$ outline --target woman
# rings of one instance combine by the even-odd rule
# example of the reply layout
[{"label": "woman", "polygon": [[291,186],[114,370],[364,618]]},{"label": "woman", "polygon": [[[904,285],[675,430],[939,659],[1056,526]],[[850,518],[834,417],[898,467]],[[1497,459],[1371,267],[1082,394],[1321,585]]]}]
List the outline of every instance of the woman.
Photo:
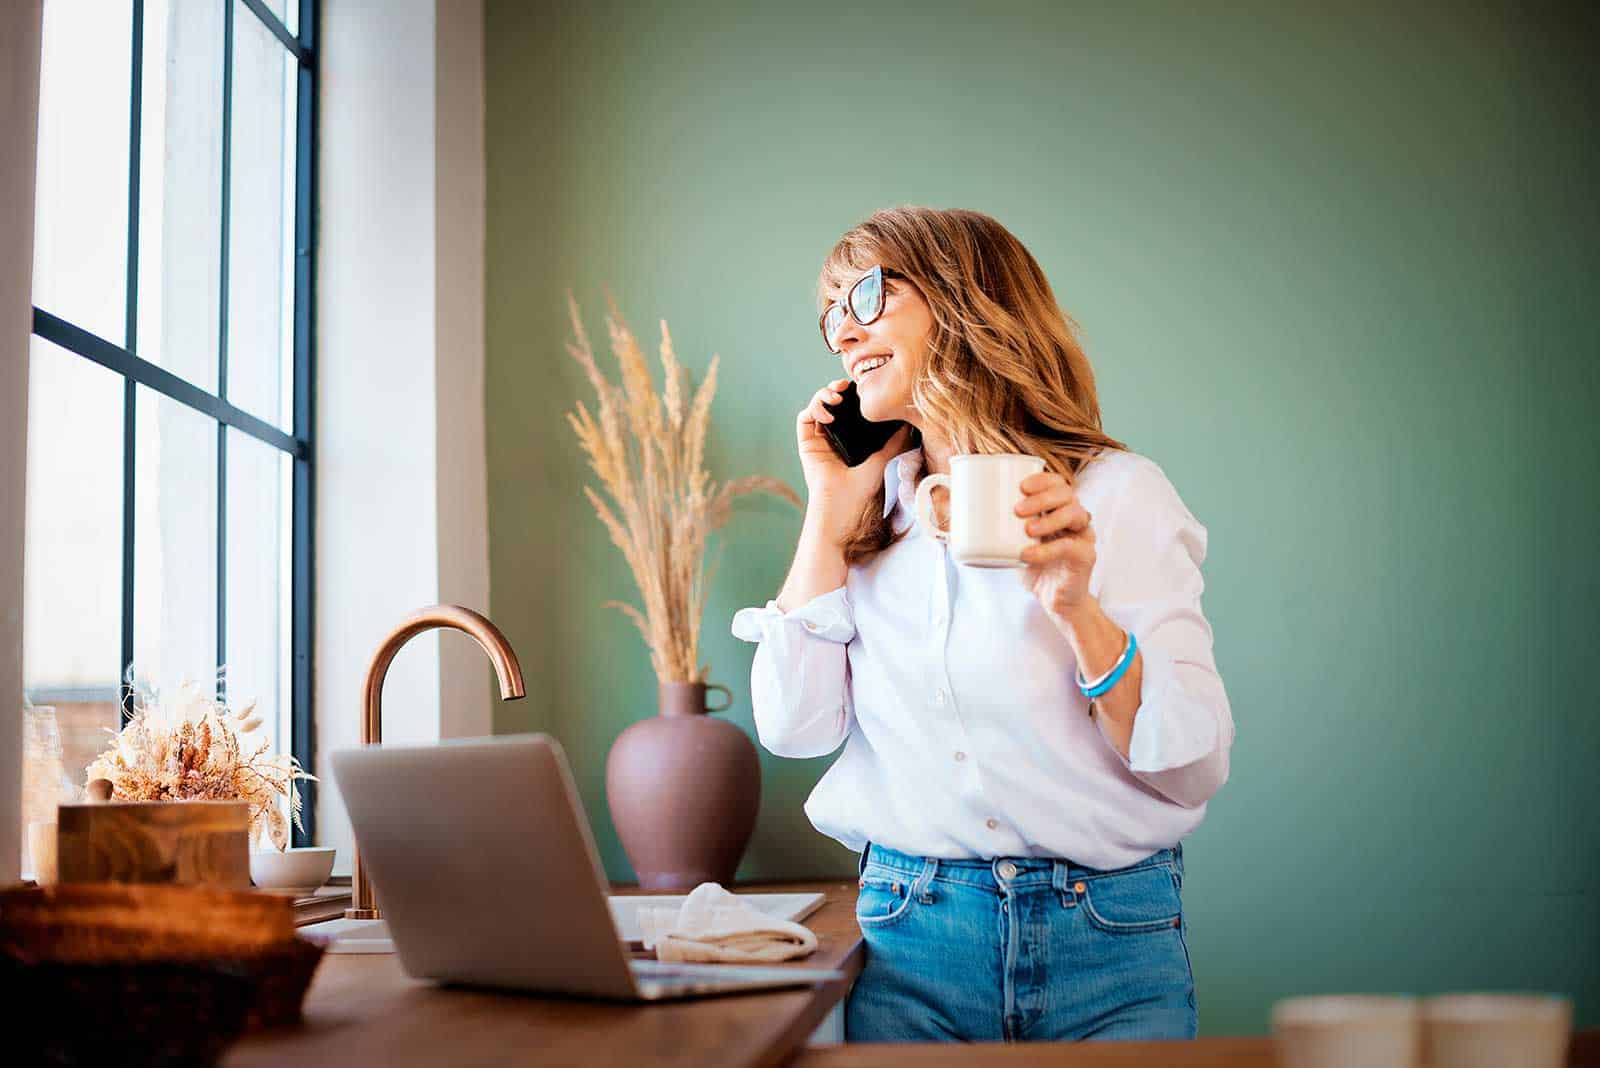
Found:
[{"label": "woman", "polygon": [[[798,448],[810,497],[793,565],[779,597],[735,616],[734,634],[758,643],[751,681],[759,740],[780,757],[820,757],[846,745],[804,806],[815,827],[861,854],[857,915],[868,953],[847,1005],[846,1036],[850,1041],[1152,1039],[1195,1037],[1197,1013],[1181,903],[1182,839],[1202,821],[1207,801],[1226,780],[1234,727],[1200,603],[1206,534],[1157,465],[1102,433],[1092,371],[1036,260],[999,222],[976,212],[903,208],[878,212],[839,240],[820,274],[824,339],[847,375],[819,389],[797,419]],[[923,474],[947,471],[953,454],[1002,452],[1038,455],[1047,466],[1018,485],[1015,510],[1036,542],[1024,550],[1022,571],[957,567],[943,544],[914,524],[915,485]],[[846,468],[817,429],[851,379],[867,419],[908,423],[868,462]]]}]

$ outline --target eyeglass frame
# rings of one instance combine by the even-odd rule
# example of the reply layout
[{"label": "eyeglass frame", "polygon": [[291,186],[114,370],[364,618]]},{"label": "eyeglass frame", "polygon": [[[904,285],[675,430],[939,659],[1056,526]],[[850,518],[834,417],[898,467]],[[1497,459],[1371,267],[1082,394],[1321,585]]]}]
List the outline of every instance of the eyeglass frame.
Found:
[{"label": "eyeglass frame", "polygon": [[[819,328],[824,338],[824,343],[831,355],[842,355],[843,349],[834,349],[827,332],[826,321],[834,306],[842,306],[847,316],[854,319],[859,325],[866,326],[880,319],[887,305],[887,290],[883,280],[890,279],[906,280],[907,276],[900,272],[878,265],[874,265],[851,285],[846,291],[843,299],[831,301],[823,310],[819,316]],[[862,320],[856,314],[851,303],[851,296],[860,285],[875,274],[879,276],[880,291],[882,295],[878,311],[870,319]]]}]

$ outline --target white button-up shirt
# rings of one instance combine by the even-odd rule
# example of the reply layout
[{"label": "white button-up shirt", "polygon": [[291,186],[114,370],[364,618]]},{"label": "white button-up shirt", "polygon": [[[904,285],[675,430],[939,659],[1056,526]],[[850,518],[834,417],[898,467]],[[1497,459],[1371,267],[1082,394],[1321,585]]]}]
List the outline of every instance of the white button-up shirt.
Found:
[{"label": "white button-up shirt", "polygon": [[1014,571],[955,565],[945,546],[914,523],[914,491],[923,456],[914,449],[890,461],[885,470],[885,512],[907,536],[864,563],[849,567],[846,584],[786,613],[773,602],[735,614],[732,633],[758,645],[751,673],[755,723],[762,746],[780,757],[818,757],[845,746],[806,801],[805,810],[816,829],[859,852],[869,840],[914,855],[950,858],[1051,855],[1099,868],[1123,867],[1178,842],[1203,821],[1207,802],[1227,779],[1234,730],[1230,707],[1212,655],[1212,629],[1200,610],[1207,534],[1155,462],[1133,453],[1110,449],[1088,465],[1076,481],[1077,498],[1092,515],[1098,557],[1088,587],[1108,617],[1136,635],[1144,670],[1128,760],[1102,732],[1075,682],[1076,660],[1070,645]]}]

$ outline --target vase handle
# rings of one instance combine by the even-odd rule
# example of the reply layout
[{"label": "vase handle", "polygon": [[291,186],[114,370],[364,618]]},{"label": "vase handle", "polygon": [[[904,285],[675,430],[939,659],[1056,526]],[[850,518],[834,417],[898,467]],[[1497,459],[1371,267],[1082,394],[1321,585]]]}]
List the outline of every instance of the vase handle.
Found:
[{"label": "vase handle", "polygon": [[728,687],[718,684],[707,684],[707,692],[709,697],[710,691],[716,690],[725,695],[727,699],[724,704],[713,708],[708,702],[706,709],[706,713],[715,713],[727,710],[733,704],[731,691]]}]

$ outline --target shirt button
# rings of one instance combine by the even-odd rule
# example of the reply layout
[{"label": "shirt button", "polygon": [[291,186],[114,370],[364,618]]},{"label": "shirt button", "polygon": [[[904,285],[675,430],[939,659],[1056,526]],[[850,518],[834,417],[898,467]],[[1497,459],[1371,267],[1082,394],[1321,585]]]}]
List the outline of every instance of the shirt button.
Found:
[{"label": "shirt button", "polygon": [[803,625],[805,629],[811,632],[815,632],[819,629],[817,624],[811,621],[803,621]]},{"label": "shirt button", "polygon": [[992,830],[998,828],[998,822],[993,818],[986,819],[986,826]]},{"label": "shirt button", "polygon": [[947,693],[945,689],[939,688],[936,692],[935,697],[936,703],[942,707],[947,701]]},{"label": "shirt button", "polygon": [[963,751],[956,751],[954,755],[955,760],[959,762],[967,760],[967,754]]},{"label": "shirt button", "polygon": [[999,872],[1002,877],[1008,879],[1014,878],[1018,874],[1018,869],[1016,865],[1010,861],[1006,861],[1000,865]]}]

